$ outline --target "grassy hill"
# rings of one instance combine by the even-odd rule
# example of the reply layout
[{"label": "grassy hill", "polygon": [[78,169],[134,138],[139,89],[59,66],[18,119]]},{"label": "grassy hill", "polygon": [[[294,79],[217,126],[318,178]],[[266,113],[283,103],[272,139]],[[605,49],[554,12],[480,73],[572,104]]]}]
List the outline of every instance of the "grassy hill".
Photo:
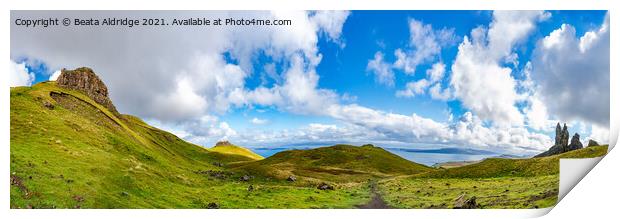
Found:
[{"label": "grassy hill", "polygon": [[538,158],[516,159],[494,158],[488,158],[481,162],[456,168],[451,168],[422,174],[418,177],[441,178],[484,178],[491,177],[514,176],[537,176],[559,174],[559,159],[600,157],[607,153],[608,146],[592,146],[552,156]]},{"label": "grassy hill", "polygon": [[312,180],[319,181],[324,180],[338,182],[349,182],[366,180],[371,178],[392,176],[399,175],[410,175],[433,170],[432,168],[419,164],[410,161],[393,154],[379,147],[375,147],[371,145],[365,145],[360,147],[348,145],[334,145],[336,146],[323,147],[307,150],[297,150],[283,151],[276,154],[263,160],[252,162],[244,162],[237,164],[232,164],[239,170],[243,170],[251,174],[273,177],[282,179],[292,175],[308,180]]},{"label": "grassy hill", "polygon": [[[245,156],[211,151],[202,147],[186,142],[171,134],[148,125],[137,117],[112,113],[80,92],[61,88],[53,82],[43,82],[30,87],[11,87],[10,98],[10,168],[11,173],[10,208],[204,208],[217,206],[223,208],[348,208],[369,198],[361,185],[350,185],[343,190],[318,193],[314,187],[300,187],[296,185],[283,185],[284,182],[240,182],[238,173],[229,171],[219,164],[254,160]],[[255,189],[250,193],[247,188],[253,184]]]},{"label": "grassy hill", "polygon": [[226,144],[228,145],[217,145],[209,149],[210,151],[214,152],[218,152],[223,154],[227,154],[236,155],[247,157],[253,160],[259,160],[264,159],[263,157],[246,148],[230,144]]},{"label": "grassy hill", "polygon": [[463,195],[467,197],[475,197],[481,208],[543,208],[553,206],[557,201],[559,185],[559,159],[582,158],[598,157],[606,154],[608,146],[593,146],[549,157],[522,159],[489,158],[477,163],[464,166],[427,172],[415,175],[387,179],[380,182],[379,187],[387,202],[392,206],[402,208],[453,208],[455,198]]}]

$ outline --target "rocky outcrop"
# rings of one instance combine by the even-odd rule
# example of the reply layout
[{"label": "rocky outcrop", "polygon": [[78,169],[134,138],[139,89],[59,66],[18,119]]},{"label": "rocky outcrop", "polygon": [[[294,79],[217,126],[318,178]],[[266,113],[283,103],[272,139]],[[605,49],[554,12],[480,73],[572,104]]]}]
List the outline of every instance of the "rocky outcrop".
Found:
[{"label": "rocky outcrop", "polygon": [[564,124],[563,128],[560,127],[560,123],[557,123],[556,128],[556,134],[555,141],[555,145],[561,145],[565,146],[568,145],[569,135],[566,124]]},{"label": "rocky outcrop", "polygon": [[215,146],[231,146],[232,144],[228,141],[221,141],[217,142]]},{"label": "rocky outcrop", "polygon": [[583,148],[583,146],[580,141],[580,137],[578,133],[575,133],[571,139],[570,144],[569,143],[569,133],[566,124],[562,127],[561,127],[559,122],[556,126],[555,144],[548,150],[535,156],[536,157],[542,157],[549,156]]},{"label": "rocky outcrop", "polygon": [[455,199],[454,207],[452,208],[457,209],[474,209],[482,207],[476,202],[476,198],[477,197],[473,196],[469,198],[466,198],[465,194],[463,194],[461,195]]},{"label": "rocky outcrop", "polygon": [[599,146],[599,143],[596,141],[592,139],[591,138],[588,142],[588,143],[587,147],[594,146]]},{"label": "rocky outcrop", "polygon": [[583,144],[580,141],[580,137],[578,133],[575,133],[571,139],[571,143],[568,145],[567,150],[569,151],[574,150],[581,149],[583,148]]},{"label": "rocky outcrop", "polygon": [[108,89],[101,79],[96,75],[92,69],[85,67],[81,67],[74,70],[70,70],[62,69],[60,75],[56,81],[59,87],[76,90],[80,91],[93,100],[97,103],[105,107],[115,114],[119,114],[109,97]]}]

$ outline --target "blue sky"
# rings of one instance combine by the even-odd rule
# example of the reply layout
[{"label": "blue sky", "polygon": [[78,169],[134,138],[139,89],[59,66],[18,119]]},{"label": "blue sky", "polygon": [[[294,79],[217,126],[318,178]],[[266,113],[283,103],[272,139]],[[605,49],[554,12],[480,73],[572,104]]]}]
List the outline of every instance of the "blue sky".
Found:
[{"label": "blue sky", "polygon": [[[69,30],[56,30],[46,39],[46,33],[21,40],[14,37],[33,33],[13,26],[11,59],[16,65],[24,64],[25,71],[35,74],[30,84],[48,80],[51,74],[61,67],[92,66],[110,87],[113,100],[121,111],[143,117],[152,123],[196,143],[208,146],[225,139],[252,147],[262,147],[321,142],[368,143],[406,147],[468,147],[519,153],[531,153],[550,147],[555,122],[568,122],[572,132],[578,132],[585,137],[601,139],[608,130],[609,111],[594,115],[562,107],[571,103],[549,104],[556,90],[570,92],[568,96],[581,98],[580,93],[569,88],[575,85],[585,88],[594,87],[609,78],[609,67],[589,61],[595,59],[608,59],[610,54],[594,50],[609,44],[606,11],[548,11],[521,15],[516,12],[497,13],[492,11],[353,11],[349,12],[306,12],[281,15],[267,12],[232,12],[232,15],[290,17],[299,28],[293,30],[281,27],[271,29],[225,30],[208,30],[216,33],[197,32],[188,38],[183,31],[166,33],[170,36],[192,41],[178,47],[186,49],[167,63],[167,47],[155,48],[128,68],[122,59],[98,60],[107,55],[114,54],[118,46],[135,56],[142,47],[126,42],[139,34],[102,31],[101,43],[111,48],[107,51],[92,45],[76,43],[78,48],[54,52],[48,41],[63,39],[53,37]],[[153,78],[134,82],[147,84],[161,76],[164,89],[141,95],[124,93],[129,87],[122,75],[134,74],[137,79],[148,73],[155,72]],[[549,72],[567,65],[565,51],[582,51],[573,62],[585,68],[595,68],[594,72]],[[425,48],[433,51],[414,64],[415,72],[409,72],[398,64],[397,50],[407,55],[402,60],[413,59]],[[140,108],[145,105],[154,106],[161,100],[172,96],[175,101],[189,96],[197,98],[179,102],[174,108],[159,111]],[[498,83],[508,82],[506,91],[502,86],[490,88],[487,94],[472,85],[494,85],[493,80],[484,80],[495,76],[494,70],[508,71],[508,75],[498,77]],[[378,70],[370,67],[378,52],[383,56],[379,63],[392,78],[389,83],[378,81]],[[411,83],[425,81],[426,85],[409,96],[397,95]],[[557,77],[578,78],[585,74],[596,74],[600,76],[587,81],[566,81],[557,84]],[[595,36],[590,51],[577,48],[588,32]],[[436,81],[427,72],[436,63],[443,63],[441,75]],[[232,32],[237,39],[221,39],[220,47],[208,45],[219,41],[218,32]],[[436,98],[429,93],[435,84],[450,97]],[[416,24],[429,35],[422,35],[418,41],[413,39],[413,29]],[[553,47],[542,47],[544,39],[560,39]],[[472,42],[474,53],[466,53],[465,38]],[[170,43],[163,37],[154,36],[150,43]],[[483,36],[477,45],[473,30],[478,30]],[[609,96],[609,86],[595,90]],[[476,70],[485,71],[490,75],[480,77]],[[452,79],[455,74],[464,79],[456,83]],[[259,141],[257,135],[276,139]],[[80,49],[102,54],[79,53]],[[481,53],[489,53],[488,57],[474,57]],[[203,16],[219,16],[212,13],[204,12]],[[35,49],[25,44],[43,45]],[[605,103],[610,101],[603,98],[595,101]],[[263,87],[270,92],[257,93]],[[300,66],[295,66],[295,60],[301,60]],[[87,13],[74,12],[76,17]],[[477,102],[476,98],[490,100]],[[563,23],[573,28],[563,28]],[[535,101],[541,107],[533,107]]]}]

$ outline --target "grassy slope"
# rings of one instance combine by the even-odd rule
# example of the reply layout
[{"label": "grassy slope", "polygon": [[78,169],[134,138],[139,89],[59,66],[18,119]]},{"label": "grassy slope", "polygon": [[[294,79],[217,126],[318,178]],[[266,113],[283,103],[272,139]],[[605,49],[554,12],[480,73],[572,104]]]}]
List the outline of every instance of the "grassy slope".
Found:
[{"label": "grassy slope", "polygon": [[387,203],[393,207],[402,208],[452,208],[457,197],[464,193],[468,197],[475,196],[477,202],[483,208],[541,208],[553,206],[557,200],[558,188],[558,175],[548,175],[550,176],[482,178],[477,179],[467,178],[419,178],[413,177],[395,180],[388,180],[380,182],[379,187]]},{"label": "grassy slope", "polygon": [[334,145],[336,146],[324,147],[308,150],[293,150],[280,152],[270,157],[263,160],[253,162],[236,164],[237,169],[245,170],[251,174],[273,177],[281,179],[291,175],[295,175],[306,180],[315,181],[352,182],[364,181],[371,178],[401,175],[407,175],[419,173],[432,170],[433,169],[407,160],[388,152],[381,148],[370,146],[364,146],[360,147],[347,145]]},{"label": "grassy slope", "polygon": [[[117,117],[79,92],[58,88],[52,81],[29,87],[11,88],[10,109],[10,161],[11,177],[24,186],[12,185],[10,193],[11,208],[161,208],[205,208],[209,202],[216,202],[223,208],[309,208],[313,207],[330,208],[346,208],[362,202],[368,199],[365,188],[353,186],[337,191],[322,191],[286,182],[238,182],[236,173],[228,173],[230,177],[219,179],[197,171],[227,171],[222,167],[215,166],[214,162],[230,162],[249,161],[248,157],[217,153],[186,142],[173,135],[149,126],[137,118],[130,116]],[[55,99],[49,97],[52,92],[67,94]],[[55,108],[50,110],[44,107],[43,102],[53,103]],[[252,192],[247,191],[248,184],[253,184],[256,189]]]},{"label": "grassy slope", "polygon": [[508,176],[537,176],[559,174],[559,158],[583,158],[604,156],[607,152],[607,146],[594,146],[561,154],[552,156],[539,158],[519,159],[490,158],[478,163],[469,165],[421,174],[420,177],[443,178],[482,178]]},{"label": "grassy slope", "polygon": [[558,155],[540,158],[522,159],[509,159],[491,158],[478,163],[465,166],[428,172],[411,176],[388,179],[380,182],[379,187],[387,202],[392,206],[402,208],[452,208],[454,204],[454,199],[464,193],[467,197],[476,196],[479,204],[484,208],[541,208],[553,206],[557,201],[559,181],[559,159],[600,157],[607,153],[607,146],[595,146],[573,151]]},{"label": "grassy slope", "polygon": [[259,160],[264,159],[263,157],[246,148],[241,147],[234,145],[218,145],[220,146],[215,146],[211,148],[210,147],[210,151],[226,154],[238,155],[247,157],[253,160]]}]

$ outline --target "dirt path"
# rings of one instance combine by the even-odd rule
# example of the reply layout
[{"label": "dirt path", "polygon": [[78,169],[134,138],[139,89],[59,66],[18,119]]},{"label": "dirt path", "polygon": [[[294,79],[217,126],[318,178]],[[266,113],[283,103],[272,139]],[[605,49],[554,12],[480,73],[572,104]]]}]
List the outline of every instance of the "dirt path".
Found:
[{"label": "dirt path", "polygon": [[379,192],[378,193],[377,185],[376,181],[372,181],[370,184],[370,188],[371,200],[367,203],[362,205],[358,205],[357,208],[364,209],[387,209],[391,208],[384,200]]}]

